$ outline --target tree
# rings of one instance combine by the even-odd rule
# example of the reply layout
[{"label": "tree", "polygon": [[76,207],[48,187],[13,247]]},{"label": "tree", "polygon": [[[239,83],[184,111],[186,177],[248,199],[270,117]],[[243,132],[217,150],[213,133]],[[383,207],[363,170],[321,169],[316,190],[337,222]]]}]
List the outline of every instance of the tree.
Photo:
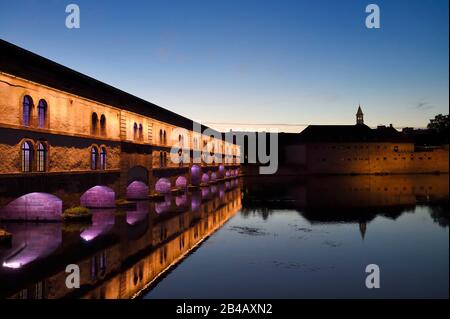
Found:
[{"label": "tree", "polygon": [[447,115],[437,114],[434,119],[430,119],[430,123],[427,126],[427,128],[435,131],[439,133],[441,133],[448,132],[449,126],[449,115]]},{"label": "tree", "polygon": [[435,118],[430,120],[430,122],[427,127],[432,133],[433,139],[432,137],[433,143],[433,144],[437,145],[442,144],[447,144],[449,143],[449,139],[448,135],[449,131],[449,115],[445,115],[439,114],[435,116]]}]

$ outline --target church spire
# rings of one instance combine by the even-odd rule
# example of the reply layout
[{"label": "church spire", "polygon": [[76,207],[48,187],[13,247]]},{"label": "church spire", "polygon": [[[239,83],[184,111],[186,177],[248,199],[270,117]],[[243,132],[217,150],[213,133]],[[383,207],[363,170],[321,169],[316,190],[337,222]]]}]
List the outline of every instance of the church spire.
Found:
[{"label": "church spire", "polygon": [[364,115],[362,111],[361,107],[359,104],[358,109],[356,115],[356,124],[364,124]]}]

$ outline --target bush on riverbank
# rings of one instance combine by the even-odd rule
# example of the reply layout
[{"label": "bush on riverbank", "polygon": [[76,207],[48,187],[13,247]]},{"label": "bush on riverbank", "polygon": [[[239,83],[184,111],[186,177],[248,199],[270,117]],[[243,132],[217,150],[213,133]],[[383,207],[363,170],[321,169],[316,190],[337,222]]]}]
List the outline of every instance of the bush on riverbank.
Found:
[{"label": "bush on riverbank", "polygon": [[88,208],[82,207],[74,207],[65,210],[62,216],[64,221],[84,222],[93,220],[92,219],[92,214]]}]

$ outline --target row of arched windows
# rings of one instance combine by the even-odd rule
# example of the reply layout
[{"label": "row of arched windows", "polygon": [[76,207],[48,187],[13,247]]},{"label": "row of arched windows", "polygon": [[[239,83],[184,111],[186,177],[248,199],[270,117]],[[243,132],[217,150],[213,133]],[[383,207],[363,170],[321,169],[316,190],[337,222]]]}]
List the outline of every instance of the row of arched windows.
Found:
[{"label": "row of arched windows", "polygon": [[37,110],[37,121],[33,120],[36,118],[33,115],[34,104],[33,100],[29,95],[25,95],[23,99],[22,108],[22,124],[25,126],[32,126],[37,124],[37,127],[41,128],[45,128],[47,125],[47,107],[48,109],[47,103],[44,99],[40,99],[38,103]]},{"label": "row of arched windows", "polygon": [[106,119],[105,115],[102,114],[100,117],[100,120],[96,112],[93,112],[91,118],[91,135],[97,135],[106,136]]},{"label": "row of arched windows", "polygon": [[91,169],[94,170],[105,170],[106,168],[106,157],[107,153],[105,147],[100,147],[100,151],[97,146],[92,146],[91,149]]},{"label": "row of arched windows", "polygon": [[32,141],[24,141],[21,146],[21,162],[22,172],[30,172],[34,171],[41,172],[45,172],[47,169],[47,156],[48,152],[46,143],[39,141],[34,149]]},{"label": "row of arched windows", "polygon": [[[33,142],[26,140],[21,145],[21,168],[22,172],[44,172],[48,170],[48,146],[46,142],[40,141],[37,142],[36,147]],[[107,154],[106,147],[103,146],[99,148],[96,146],[91,146],[91,156],[90,161],[92,170],[106,170],[106,158]]]}]

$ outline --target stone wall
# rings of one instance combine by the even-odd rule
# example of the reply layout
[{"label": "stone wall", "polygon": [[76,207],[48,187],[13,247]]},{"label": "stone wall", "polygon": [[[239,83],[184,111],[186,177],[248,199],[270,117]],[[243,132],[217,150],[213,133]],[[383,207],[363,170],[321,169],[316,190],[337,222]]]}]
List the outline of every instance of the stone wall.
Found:
[{"label": "stone wall", "polygon": [[90,162],[91,158],[91,146],[104,147],[107,153],[106,160],[106,170],[118,170],[120,167],[120,144],[117,142],[82,138],[71,136],[64,136],[38,132],[33,132],[2,128],[0,126],[0,163],[0,174],[5,174],[22,173],[21,158],[21,146],[24,141],[29,141],[33,146],[34,154],[36,150],[36,146],[39,141],[44,142],[47,147],[47,172],[70,172],[91,170]]},{"label": "stone wall", "polygon": [[[290,167],[296,166],[302,169],[297,169],[297,173],[310,174],[359,174],[396,173],[431,173],[435,172],[448,173],[448,147],[423,151],[415,151],[413,143],[342,143],[336,144],[318,143],[316,144],[307,144],[300,147],[298,145],[292,146],[287,146],[284,150],[284,155],[290,160],[286,163],[280,163],[280,167],[279,172],[288,173],[290,170],[282,165]],[[290,172],[295,174],[295,168]]]}]

